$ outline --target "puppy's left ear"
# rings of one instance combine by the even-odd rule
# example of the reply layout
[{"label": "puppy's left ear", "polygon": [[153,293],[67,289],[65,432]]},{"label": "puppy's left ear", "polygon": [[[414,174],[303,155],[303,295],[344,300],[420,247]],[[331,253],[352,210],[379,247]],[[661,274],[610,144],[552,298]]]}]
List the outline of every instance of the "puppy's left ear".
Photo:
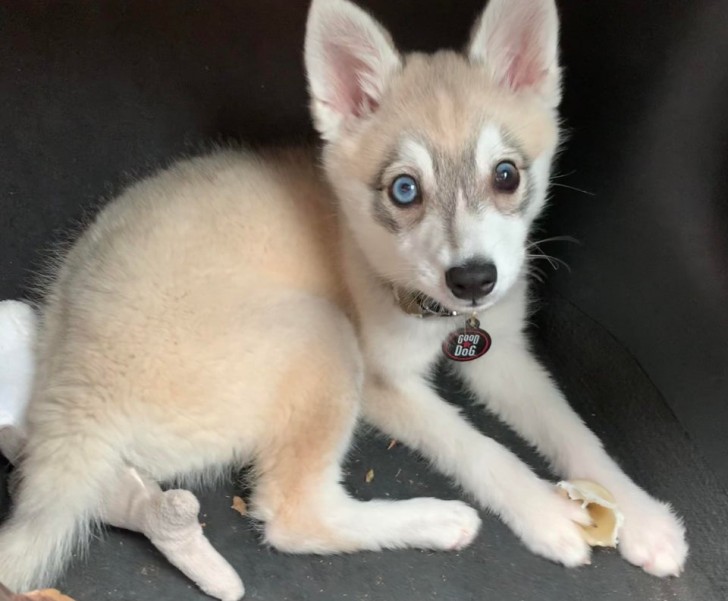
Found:
[{"label": "puppy's left ear", "polygon": [[491,0],[473,29],[467,52],[470,61],[486,66],[496,84],[516,93],[534,93],[541,97],[549,107],[556,108],[561,100],[561,79],[558,55],[559,19],[554,0]]}]

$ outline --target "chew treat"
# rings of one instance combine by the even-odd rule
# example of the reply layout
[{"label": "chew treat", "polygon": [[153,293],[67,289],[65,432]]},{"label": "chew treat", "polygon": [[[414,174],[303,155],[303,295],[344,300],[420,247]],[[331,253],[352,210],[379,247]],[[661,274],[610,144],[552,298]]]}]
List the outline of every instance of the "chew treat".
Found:
[{"label": "chew treat", "polygon": [[601,485],[587,480],[560,481],[557,485],[561,490],[565,497],[581,504],[587,511],[593,522],[591,526],[579,526],[587,543],[592,546],[616,547],[618,543],[618,533],[623,521],[623,516],[617,506],[614,496]]}]

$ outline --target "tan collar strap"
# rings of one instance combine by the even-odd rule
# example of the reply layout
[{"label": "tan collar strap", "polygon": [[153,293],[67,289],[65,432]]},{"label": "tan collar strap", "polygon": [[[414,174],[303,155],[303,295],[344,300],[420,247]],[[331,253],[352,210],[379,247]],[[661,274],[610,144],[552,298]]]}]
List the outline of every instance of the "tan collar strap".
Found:
[{"label": "tan collar strap", "polygon": [[457,312],[448,310],[435,300],[421,292],[406,290],[401,290],[394,286],[392,288],[395,301],[405,313],[422,318],[435,317],[449,317],[458,316]]}]

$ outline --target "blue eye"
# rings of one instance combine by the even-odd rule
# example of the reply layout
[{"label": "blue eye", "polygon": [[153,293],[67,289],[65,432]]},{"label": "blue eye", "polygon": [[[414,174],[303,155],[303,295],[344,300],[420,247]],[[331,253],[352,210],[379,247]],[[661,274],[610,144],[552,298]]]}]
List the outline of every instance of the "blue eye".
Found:
[{"label": "blue eye", "polygon": [[413,177],[406,175],[400,175],[394,179],[389,189],[389,194],[391,199],[395,204],[403,206],[410,205],[420,200],[420,192],[417,182]]}]

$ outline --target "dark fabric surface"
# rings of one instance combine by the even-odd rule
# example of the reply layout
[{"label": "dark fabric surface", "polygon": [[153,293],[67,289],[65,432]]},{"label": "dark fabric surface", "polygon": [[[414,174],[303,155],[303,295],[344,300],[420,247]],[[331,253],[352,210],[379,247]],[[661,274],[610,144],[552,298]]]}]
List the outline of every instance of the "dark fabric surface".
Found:
[{"label": "dark fabric surface", "polygon": [[[693,552],[684,577],[664,582],[645,575],[609,552],[597,553],[592,567],[570,572],[530,555],[500,522],[489,516],[476,545],[458,555],[400,552],[334,558],[284,557],[257,546],[250,524],[228,509],[230,487],[203,494],[208,534],[240,571],[253,599],[615,599],[710,601],[725,598],[728,466],[725,430],[728,425],[728,182],[724,169],[728,160],[728,0],[595,0],[591,2],[562,2],[565,85],[564,115],[570,138],[560,159],[552,207],[544,222],[543,237],[568,234],[578,238],[582,244],[548,243],[543,248],[573,266],[553,274],[535,336],[573,402],[632,476],[652,492],[672,501],[686,517]],[[0,3],[0,298],[26,297],[43,253],[129,181],[179,156],[224,139],[263,144],[312,140],[301,57],[306,1],[298,0],[192,2],[179,0],[79,2]],[[115,532],[94,545],[87,564],[78,564],[68,577],[67,589],[79,599],[195,599],[201,595],[137,536]],[[431,49],[462,46],[481,0],[373,0],[365,3],[389,28],[403,49]],[[446,483],[401,447],[386,452],[386,441],[370,437],[352,455],[350,482],[359,496],[457,495]],[[516,445],[512,435],[478,416],[481,426]],[[362,482],[369,467],[376,471],[371,486]]]}]

